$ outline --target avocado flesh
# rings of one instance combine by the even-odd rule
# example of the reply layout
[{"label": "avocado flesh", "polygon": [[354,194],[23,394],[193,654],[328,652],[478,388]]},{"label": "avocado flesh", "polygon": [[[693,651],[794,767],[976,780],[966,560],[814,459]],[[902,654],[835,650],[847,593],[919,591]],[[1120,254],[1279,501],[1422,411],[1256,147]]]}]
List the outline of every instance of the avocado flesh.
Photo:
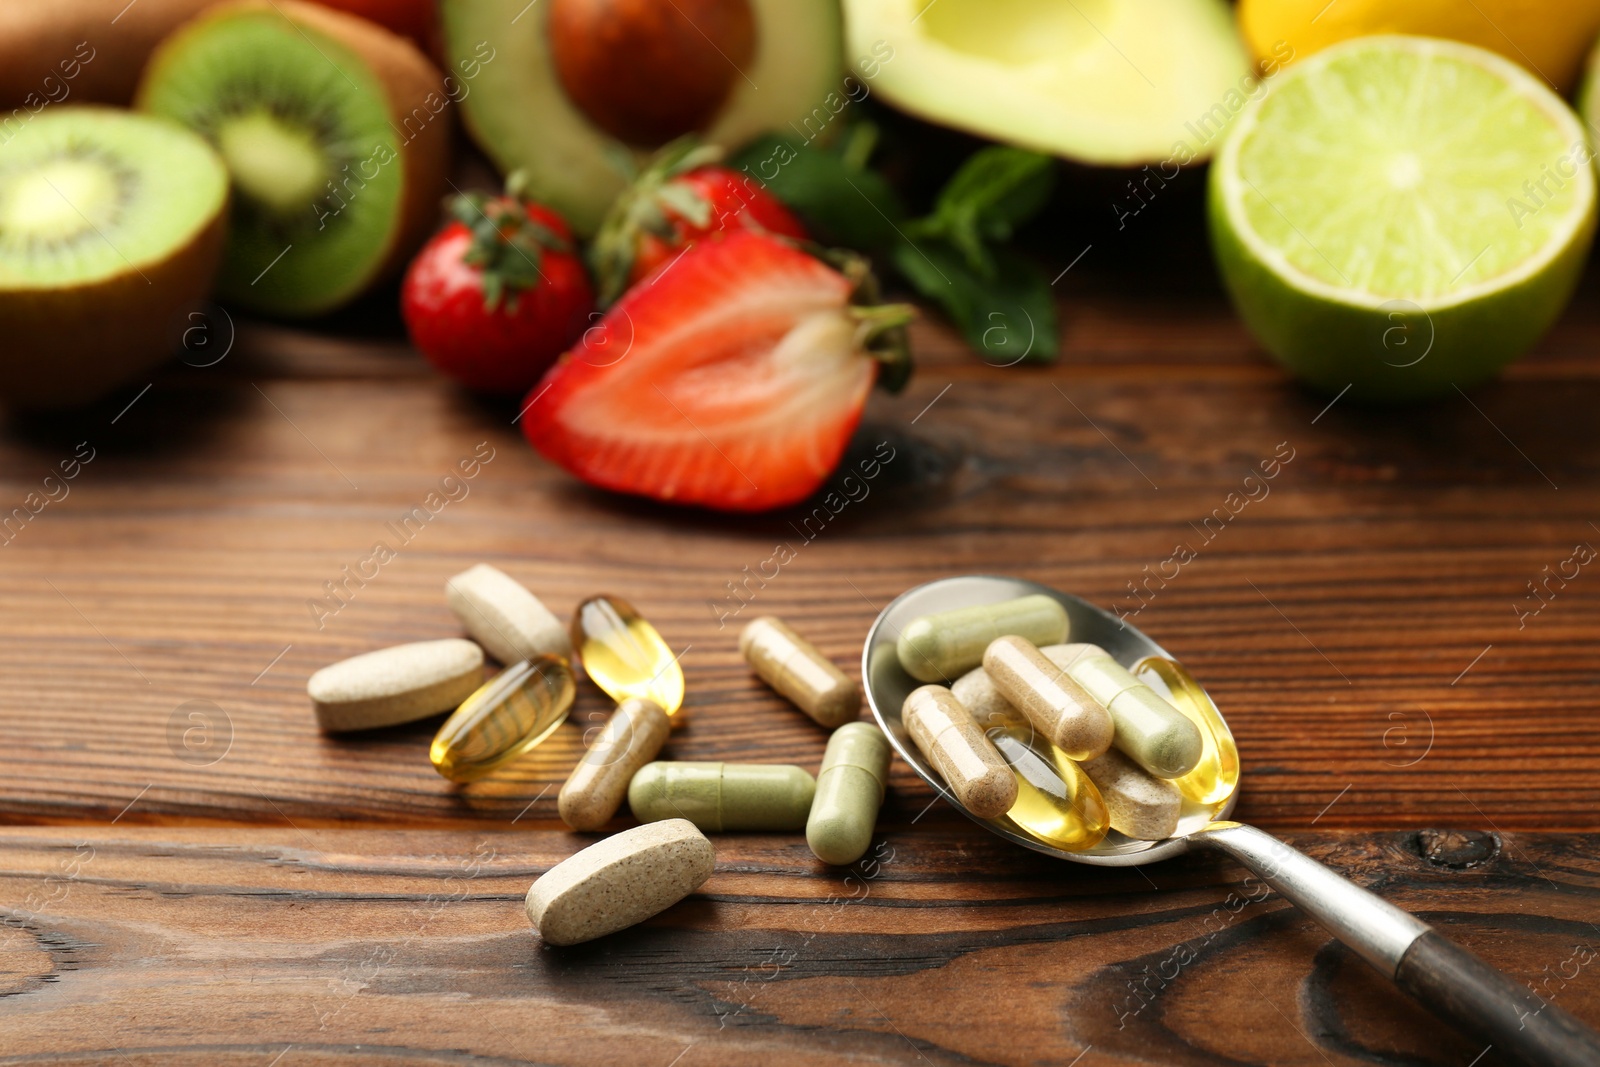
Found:
[{"label": "avocado flesh", "polygon": [[[525,171],[529,196],[557,210],[581,236],[593,235],[613,200],[629,182],[623,159],[642,165],[650,150],[626,146],[601,130],[573,104],[562,88],[551,60],[545,24],[549,5],[527,5],[526,0],[444,0],[440,8],[451,75],[467,94],[459,99],[468,130],[503,172]],[[820,108],[827,117],[829,97],[843,97],[842,23],[836,0],[750,0],[757,28],[754,61],[734,81],[727,100],[702,136],[706,141],[732,149],[766,131],[802,126]]]},{"label": "avocado flesh", "polygon": [[1207,157],[1218,144],[1222,130],[1258,88],[1227,4],[1219,0],[882,0],[845,0],[848,56],[860,58],[884,41],[893,51],[892,59],[879,63],[873,89],[901,109],[934,122],[1085,163],[1126,166],[1171,161],[1175,166]]}]

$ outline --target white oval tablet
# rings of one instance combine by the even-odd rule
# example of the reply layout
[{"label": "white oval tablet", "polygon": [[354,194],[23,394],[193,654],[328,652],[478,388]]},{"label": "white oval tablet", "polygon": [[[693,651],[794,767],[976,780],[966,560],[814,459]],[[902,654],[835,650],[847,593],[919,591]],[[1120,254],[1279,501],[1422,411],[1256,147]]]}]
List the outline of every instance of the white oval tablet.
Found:
[{"label": "white oval tablet", "polygon": [[637,826],[593,844],[556,865],[534,882],[525,898],[528,917],[543,941],[553,945],[570,945],[600,937],[644,921],[683,899],[707,880],[715,867],[712,843],[687,819],[671,819]]},{"label": "white oval tablet", "polygon": [[480,563],[450,578],[445,585],[448,603],[472,638],[505,666],[543,654],[571,659],[571,645],[567,630],[533,593],[508,575],[492,566]]},{"label": "white oval tablet", "polygon": [[446,639],[405,644],[358,655],[323,668],[312,675],[306,687],[322,729],[335,732],[383,727],[403,723],[455,708],[483,682],[483,651],[474,643],[461,639]]}]

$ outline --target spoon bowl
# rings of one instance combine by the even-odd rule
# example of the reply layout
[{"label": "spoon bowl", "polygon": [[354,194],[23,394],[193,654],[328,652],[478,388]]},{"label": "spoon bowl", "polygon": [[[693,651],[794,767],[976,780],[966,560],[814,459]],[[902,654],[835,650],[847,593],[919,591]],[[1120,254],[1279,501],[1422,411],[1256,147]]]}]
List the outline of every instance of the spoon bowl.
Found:
[{"label": "spoon bowl", "polygon": [[917,617],[1039,594],[1052,597],[1066,609],[1071,642],[1097,644],[1128,669],[1150,656],[1176,661],[1160,645],[1133,626],[1078,597],[1027,580],[989,575],[968,575],[928,582],[903,593],[882,610],[865,639],[862,664],[865,695],[875,719],[901,758],[963,814],[1015,844],[1076,863],[1106,866],[1139,866],[1204,848],[1223,852],[1244,865],[1442,1019],[1493,1044],[1501,1053],[1538,1067],[1591,1067],[1600,1062],[1600,1036],[1562,1009],[1543,1000],[1413,916],[1258,829],[1230,820],[1243,774],[1226,800],[1206,805],[1186,801],[1175,835],[1162,841],[1135,840],[1113,831],[1094,847],[1072,852],[1028,835],[1008,819],[981,819],[965,809],[912,741],[900,715],[906,697],[921,684],[901,667],[896,648],[900,633]]},{"label": "spoon bowl", "polygon": [[[862,669],[868,706],[900,757],[964,814],[991,831],[1019,845],[1074,862],[1107,866],[1132,866],[1163,860],[1189,851],[1188,836],[1231,814],[1238,794],[1238,788],[1221,804],[1204,805],[1185,800],[1176,835],[1161,841],[1136,840],[1111,830],[1099,845],[1071,852],[1023,833],[1008,821],[982,819],[966,810],[948,790],[911,739],[901,719],[901,708],[908,694],[922,685],[901,667],[895,647],[902,630],[916,618],[940,612],[1040,594],[1056,599],[1068,613],[1070,641],[1097,644],[1128,669],[1147,657],[1175,658],[1153,640],[1121,619],[1078,597],[1023,579],[982,575],[940,579],[911,589],[890,603],[879,615],[866,639]],[[1146,679],[1160,689],[1160,680]]]}]

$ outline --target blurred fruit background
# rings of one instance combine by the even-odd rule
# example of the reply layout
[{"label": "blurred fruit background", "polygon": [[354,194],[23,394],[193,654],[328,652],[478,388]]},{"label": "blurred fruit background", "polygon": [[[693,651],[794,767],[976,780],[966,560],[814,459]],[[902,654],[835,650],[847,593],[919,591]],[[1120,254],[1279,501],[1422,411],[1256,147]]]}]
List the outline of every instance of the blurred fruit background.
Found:
[{"label": "blurred fruit background", "polygon": [[[1075,308],[1057,289],[1065,250],[1099,248],[1099,268],[1149,287],[1162,258],[1214,273],[1264,352],[1316,390],[1374,404],[1410,403],[1483,383],[1535,344],[1564,309],[1589,258],[1595,224],[1593,46],[1600,2],[1333,0],[843,0],[327,0],[61,0],[0,8],[0,384],[0,399],[24,409],[93,403],[173,355],[187,314],[207,300],[244,316],[406,329],[419,355],[469,390],[508,396],[533,447],[579,477],[612,490],[730,511],[783,507],[815,493],[841,457],[873,385],[895,390],[910,372],[904,324],[917,312],[949,319],[983,361],[1025,377],[1031,364],[1074,358],[1061,333]],[[768,474],[763,493],[706,474],[730,453]],[[652,417],[670,407],[697,432],[669,434]]]}]

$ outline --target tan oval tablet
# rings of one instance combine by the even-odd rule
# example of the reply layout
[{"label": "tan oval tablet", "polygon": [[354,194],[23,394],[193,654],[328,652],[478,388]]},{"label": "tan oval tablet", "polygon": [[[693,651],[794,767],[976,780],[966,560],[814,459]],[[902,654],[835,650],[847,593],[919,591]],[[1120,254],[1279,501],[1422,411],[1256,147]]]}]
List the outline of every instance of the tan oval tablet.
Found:
[{"label": "tan oval tablet", "polygon": [[1016,800],[1018,788],[1013,772],[993,744],[978,727],[969,712],[943,686],[925,685],[909,693],[902,707],[902,720],[916,745],[939,772],[950,789],[968,810],[982,818],[995,818],[1007,812]]},{"label": "tan oval tablet", "polygon": [[447,602],[471,637],[501,664],[509,665],[541,655],[551,655],[570,660],[572,651],[567,628],[535,595],[510,576],[490,565],[480,563],[446,581]]},{"label": "tan oval tablet", "polygon": [[475,691],[483,680],[483,652],[475,643],[459,638],[404,644],[358,655],[320,669],[309,678],[307,687],[320,727],[331,732],[367,729],[406,723],[455,708]]},{"label": "tan oval tablet", "polygon": [[741,654],[762,679],[823,727],[836,728],[856,718],[862,701],[859,687],[815,647],[776,617],[764,616],[754,620],[742,630],[739,643]]},{"label": "tan oval tablet", "polygon": [[1071,759],[1082,760],[1101,755],[1113,742],[1114,726],[1112,716],[1079,684],[1031,643],[1018,636],[1001,636],[986,646],[982,665],[999,693],[1023,713],[1029,722]]},{"label": "tan oval tablet", "polygon": [[1078,765],[1098,788],[1108,811],[1112,828],[1132,838],[1143,840],[1163,840],[1172,836],[1176,830],[1181,812],[1182,797],[1172,782],[1150,775],[1122,752],[1113,748],[1095,758],[1083,761]]},{"label": "tan oval tablet", "polygon": [[558,795],[558,811],[562,819],[575,830],[595,830],[605,825],[620,807],[636,772],[655,758],[667,739],[671,726],[670,717],[655,702],[642,698],[629,698],[618,706],[572,772]]},{"label": "tan oval tablet", "polygon": [[591,940],[640,923],[683,899],[707,880],[714,870],[714,851],[710,841],[689,820],[673,819],[640,825],[591,845],[553,867],[532,884],[526,898],[526,911],[536,932],[549,945],[569,945]]}]

